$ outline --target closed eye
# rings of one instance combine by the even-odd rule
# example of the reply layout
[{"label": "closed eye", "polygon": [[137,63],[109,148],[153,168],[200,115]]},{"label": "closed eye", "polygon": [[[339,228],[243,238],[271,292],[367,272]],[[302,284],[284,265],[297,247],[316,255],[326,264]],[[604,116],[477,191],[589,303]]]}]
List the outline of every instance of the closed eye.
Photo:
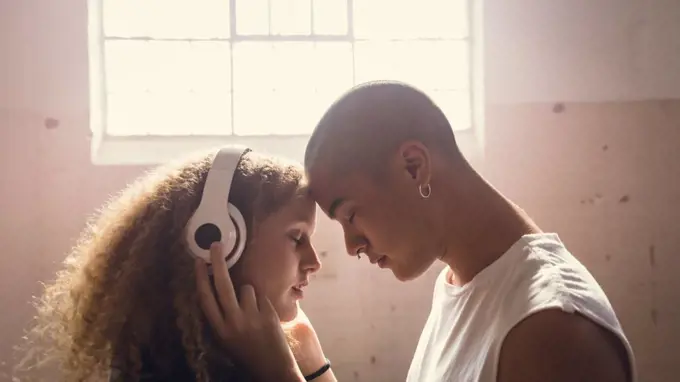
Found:
[{"label": "closed eye", "polygon": [[289,237],[293,242],[296,246],[298,246],[302,245],[307,241],[308,237],[304,232],[298,230],[294,230],[296,231],[289,233]]},{"label": "closed eye", "polygon": [[348,219],[347,219],[350,224],[353,224],[354,219],[356,214],[357,213],[353,212],[349,215]]},{"label": "closed eye", "polygon": [[303,241],[301,237],[290,236],[290,239],[297,245],[301,245]]}]

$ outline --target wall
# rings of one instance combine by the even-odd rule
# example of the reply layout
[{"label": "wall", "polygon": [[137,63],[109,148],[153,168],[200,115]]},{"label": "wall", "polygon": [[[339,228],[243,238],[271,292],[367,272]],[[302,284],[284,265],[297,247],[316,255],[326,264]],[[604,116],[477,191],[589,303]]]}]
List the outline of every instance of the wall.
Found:
[{"label": "wall", "polygon": [[[485,9],[487,124],[485,173],[495,185],[534,216],[543,229],[557,231],[570,248],[598,277],[613,303],[637,353],[643,382],[668,382],[676,380],[680,367],[673,357],[680,338],[680,283],[674,275],[680,265],[679,252],[680,153],[677,149],[680,132],[680,43],[671,37],[680,35],[680,4],[673,0],[616,0],[553,2],[525,0],[510,2],[489,2]],[[0,305],[6,310],[0,319],[0,380],[5,380],[12,347],[19,340],[24,322],[32,316],[28,301],[39,289],[38,281],[50,278],[82,227],[86,217],[110,195],[138,175],[142,167],[95,167],[89,164],[85,1],[47,2],[11,0],[0,2],[0,174],[0,242],[5,256],[0,272]],[[323,219],[316,241],[325,254],[325,266],[304,304],[342,381],[402,381],[429,307],[434,270],[409,285],[395,282],[391,275],[345,256],[338,228]]]}]

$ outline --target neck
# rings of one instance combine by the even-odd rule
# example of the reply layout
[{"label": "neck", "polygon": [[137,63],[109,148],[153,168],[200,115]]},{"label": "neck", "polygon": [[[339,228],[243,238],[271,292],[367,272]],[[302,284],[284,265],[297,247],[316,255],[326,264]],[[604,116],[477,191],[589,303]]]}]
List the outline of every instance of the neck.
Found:
[{"label": "neck", "polygon": [[470,168],[464,177],[455,177],[456,182],[452,182],[448,198],[443,199],[445,206],[439,210],[445,212],[441,217],[443,231],[441,236],[444,249],[441,260],[449,266],[451,270],[449,281],[456,285],[462,285],[468,283],[480,272],[499,258],[518,240],[524,235],[541,232],[526,213],[496,190]]}]

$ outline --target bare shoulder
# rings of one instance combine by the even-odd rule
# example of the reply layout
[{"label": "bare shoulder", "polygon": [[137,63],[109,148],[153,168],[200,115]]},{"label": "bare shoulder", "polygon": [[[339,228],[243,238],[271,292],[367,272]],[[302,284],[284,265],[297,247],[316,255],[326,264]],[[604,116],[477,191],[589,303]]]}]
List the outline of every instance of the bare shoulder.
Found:
[{"label": "bare shoulder", "polygon": [[625,348],[616,335],[581,315],[554,309],[536,313],[522,321],[510,331],[503,343],[499,360],[497,382],[536,382],[541,381],[568,382],[629,382],[629,362]]}]

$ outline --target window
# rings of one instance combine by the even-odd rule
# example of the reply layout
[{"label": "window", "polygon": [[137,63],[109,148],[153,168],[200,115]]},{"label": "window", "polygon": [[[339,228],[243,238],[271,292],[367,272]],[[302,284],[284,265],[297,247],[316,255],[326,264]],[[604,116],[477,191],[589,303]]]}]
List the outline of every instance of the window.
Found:
[{"label": "window", "polygon": [[[166,154],[145,161],[159,161],[178,154],[177,150],[188,150],[224,142],[241,142],[270,149],[287,141],[304,140],[335,98],[355,84],[378,79],[402,80],[425,90],[445,112],[455,130],[469,129],[472,125],[469,2],[465,0],[240,0],[93,0],[90,8],[91,103],[95,150],[110,141],[118,143],[118,151],[126,143],[137,142],[126,150],[143,150],[147,156],[166,150]],[[163,142],[179,149],[162,148]],[[140,156],[130,151],[126,157]]]}]

